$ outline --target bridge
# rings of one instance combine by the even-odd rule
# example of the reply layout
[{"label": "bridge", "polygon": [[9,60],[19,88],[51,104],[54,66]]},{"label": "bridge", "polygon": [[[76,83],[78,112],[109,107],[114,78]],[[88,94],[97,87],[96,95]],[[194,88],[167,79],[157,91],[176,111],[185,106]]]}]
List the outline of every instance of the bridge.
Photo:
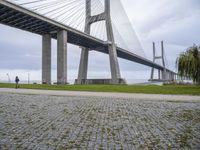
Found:
[{"label": "bridge", "polygon": [[[126,83],[124,79],[121,78],[120,70],[118,62],[118,57],[127,60],[151,67],[159,70],[159,74],[160,80],[167,81],[176,79],[176,73],[162,65],[155,63],[155,61],[151,61],[144,57],[138,55],[128,50],[116,45],[114,36],[113,31],[112,23],[112,19],[110,15],[110,0],[105,0],[104,5],[104,12],[94,15],[91,14],[91,0],[85,0],[86,9],[85,12],[85,23],[84,32],[74,28],[31,10],[26,8],[11,1],[0,0],[0,23],[9,26],[30,32],[41,35],[42,37],[42,82],[47,84],[51,84],[51,38],[57,39],[57,84],[67,84],[67,42],[78,46],[82,48],[78,77],[76,81],[77,84],[98,83],[118,84],[122,84]],[[93,80],[87,79],[88,63],[88,56],[91,49],[99,52],[104,53],[109,55],[111,72],[111,79],[107,80]],[[91,25],[102,20],[106,22],[107,39],[106,41],[90,35]]]}]

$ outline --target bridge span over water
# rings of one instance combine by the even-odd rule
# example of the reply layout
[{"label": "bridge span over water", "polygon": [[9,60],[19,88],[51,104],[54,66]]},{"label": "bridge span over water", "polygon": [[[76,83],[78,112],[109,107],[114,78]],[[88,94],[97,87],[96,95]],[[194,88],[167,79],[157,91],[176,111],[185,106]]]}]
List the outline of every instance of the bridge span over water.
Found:
[{"label": "bridge span over water", "polygon": [[[51,38],[57,39],[57,45],[58,43],[57,52],[57,83],[62,84],[67,83],[67,43],[69,43],[82,47],[81,59],[79,69],[79,74],[76,83],[81,84],[91,82],[95,83],[95,81],[91,81],[87,80],[88,54],[90,50],[94,50],[99,52],[108,54],[110,59],[111,75],[112,78],[109,80],[99,81],[103,83],[121,84],[126,82],[121,78],[117,57],[134,62],[157,69],[161,72],[162,80],[174,80],[176,73],[156,63],[127,50],[119,47],[115,45],[113,34],[110,15],[110,4],[109,0],[105,0],[105,12],[101,14],[95,16],[91,16],[91,12],[89,11],[91,6],[91,0],[86,0],[86,4],[88,9],[86,12],[86,22],[85,33],[49,18],[13,3],[5,0],[0,0],[0,23],[6,25],[23,30],[37,34],[41,35],[43,37],[42,50],[42,82],[49,84],[51,83]],[[90,25],[95,22],[99,21],[104,20],[107,22],[106,25],[108,41],[104,41],[95,37],[90,35]]]}]

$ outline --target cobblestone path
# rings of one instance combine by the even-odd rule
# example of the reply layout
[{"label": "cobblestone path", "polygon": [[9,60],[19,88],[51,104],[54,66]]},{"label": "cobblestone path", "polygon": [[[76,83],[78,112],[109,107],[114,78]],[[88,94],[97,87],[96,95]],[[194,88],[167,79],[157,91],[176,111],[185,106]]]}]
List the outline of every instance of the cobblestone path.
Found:
[{"label": "cobblestone path", "polygon": [[92,97],[70,97],[56,96],[34,95],[12,94],[0,94],[0,149],[18,150],[29,149],[59,150],[70,149],[94,149],[98,150],[107,149],[134,149],[193,149],[200,150],[200,102],[160,101],[153,101],[134,99],[124,99]]}]

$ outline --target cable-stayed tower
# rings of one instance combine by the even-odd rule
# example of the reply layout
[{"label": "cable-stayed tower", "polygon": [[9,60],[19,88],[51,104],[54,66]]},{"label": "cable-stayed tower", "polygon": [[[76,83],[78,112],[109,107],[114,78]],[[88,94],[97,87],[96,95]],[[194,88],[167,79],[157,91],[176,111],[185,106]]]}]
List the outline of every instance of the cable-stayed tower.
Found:
[{"label": "cable-stayed tower", "polygon": [[104,21],[106,22],[107,40],[107,44],[109,55],[110,64],[111,72],[111,80],[106,80],[102,79],[96,80],[87,80],[88,64],[89,53],[90,49],[86,48],[82,48],[81,56],[80,61],[79,69],[78,78],[76,81],[77,84],[85,84],[89,83],[102,82],[102,84],[107,82],[108,83],[116,84],[125,83],[125,82],[121,77],[117,55],[116,46],[114,38],[112,26],[110,12],[110,0],[106,0],[104,1],[105,5],[104,4],[105,9],[104,12],[93,16],[91,14],[91,0],[86,0],[86,12],[85,29],[85,33],[90,34],[91,28],[91,24],[96,23],[94,22]]},{"label": "cable-stayed tower", "polygon": [[[156,63],[156,60],[160,60],[162,61],[162,65],[165,69],[166,67],[165,57],[164,53],[165,55],[164,50],[164,43],[165,42],[161,41],[161,55],[159,56],[156,55],[156,49],[154,41],[153,44],[153,62]],[[159,70],[158,71],[158,79],[155,79],[154,76],[154,69],[156,68],[152,68],[151,72],[151,76],[149,81],[156,81],[154,80],[159,81],[164,81],[168,78],[167,77],[166,69],[162,70],[163,71]]]}]

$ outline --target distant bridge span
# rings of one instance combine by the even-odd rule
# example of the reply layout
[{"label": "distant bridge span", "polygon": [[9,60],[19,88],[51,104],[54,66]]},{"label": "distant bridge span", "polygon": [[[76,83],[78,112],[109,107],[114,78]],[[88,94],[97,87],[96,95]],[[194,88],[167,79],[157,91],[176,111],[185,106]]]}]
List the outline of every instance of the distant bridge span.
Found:
[{"label": "distant bridge span", "polygon": [[[110,43],[96,38],[90,35],[83,32],[77,30],[68,26],[53,20],[39,14],[31,11],[25,8],[20,6],[4,0],[0,0],[0,23],[6,25],[13,27],[30,32],[41,35],[43,35],[47,33],[50,33],[51,37],[55,39],[57,39],[57,31],[63,30],[67,31],[67,42],[81,47],[85,47],[91,49],[89,50],[93,50],[108,54],[109,53],[108,46]],[[164,67],[149,60],[124,49],[118,47],[116,48],[117,52],[117,56],[120,58],[138,63],[147,66],[155,68],[161,71],[165,71],[168,73],[175,75],[176,73]]]}]

